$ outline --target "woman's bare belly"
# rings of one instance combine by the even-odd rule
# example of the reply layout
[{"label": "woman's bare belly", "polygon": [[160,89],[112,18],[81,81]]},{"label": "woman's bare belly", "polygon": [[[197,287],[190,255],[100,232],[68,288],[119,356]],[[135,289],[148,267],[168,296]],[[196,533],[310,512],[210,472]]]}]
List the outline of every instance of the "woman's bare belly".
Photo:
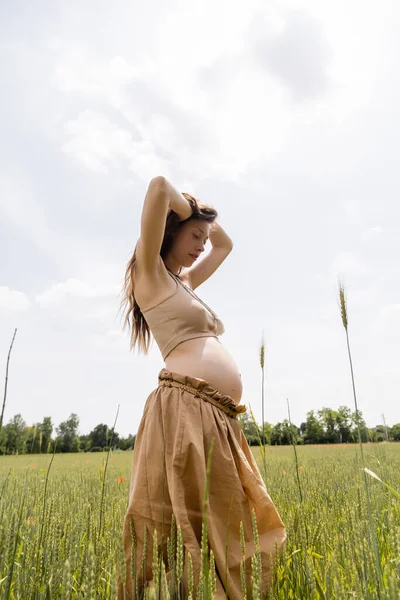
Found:
[{"label": "woman's bare belly", "polygon": [[241,376],[234,360],[228,351],[216,337],[205,337],[185,341],[172,350],[165,360],[165,368],[170,371],[206,380],[221,393],[225,395],[229,395],[233,400],[235,404],[239,404],[242,396],[242,385]]},{"label": "woman's bare belly", "polygon": [[[235,404],[239,404],[242,396],[242,384],[241,377],[236,364],[231,355],[216,336],[191,339],[181,343],[172,350],[165,360],[165,368],[170,371],[203,379],[207,381],[221,393],[230,396]],[[160,301],[160,296],[167,297],[176,290],[175,286],[167,272],[163,260],[159,257],[159,274],[139,278],[135,277],[136,291],[136,299],[140,306],[154,305],[155,302]],[[180,277],[188,286],[188,282],[184,275]],[[154,290],[163,290],[155,296]],[[138,293],[142,291],[143,295]]]}]

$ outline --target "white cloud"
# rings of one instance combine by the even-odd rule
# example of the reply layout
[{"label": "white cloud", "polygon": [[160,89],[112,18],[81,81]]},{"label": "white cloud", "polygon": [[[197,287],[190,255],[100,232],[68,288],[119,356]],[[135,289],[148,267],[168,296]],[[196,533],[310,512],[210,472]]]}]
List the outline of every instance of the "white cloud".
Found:
[{"label": "white cloud", "polygon": [[69,121],[64,124],[64,133],[71,139],[62,146],[63,151],[71,154],[79,160],[88,168],[96,172],[109,172],[109,166],[119,170],[124,166],[134,171],[136,175],[145,181],[149,181],[156,173],[161,173],[168,177],[170,176],[168,163],[156,155],[156,149],[152,141],[144,140],[135,142],[129,132],[115,125],[107,118],[101,114],[90,110],[86,110],[79,114],[78,119]]},{"label": "white cloud", "polygon": [[381,363],[387,363],[387,366],[393,370],[393,375],[398,373],[398,358],[400,349],[400,345],[399,341],[400,337],[400,303],[392,303],[381,306],[379,313],[379,320],[377,326],[377,332],[382,336],[386,343],[386,358],[381,357]]},{"label": "white cloud", "polygon": [[96,334],[94,337],[94,343],[96,348],[109,352],[112,348],[113,352],[118,351],[122,354],[125,354],[128,346],[128,340],[129,334],[119,329],[109,329],[103,334]]},{"label": "white cloud", "polygon": [[347,219],[350,224],[357,226],[362,226],[362,221],[363,217],[362,212],[362,205],[360,201],[353,198],[345,203],[344,207],[344,211]]},{"label": "white cloud", "polygon": [[380,317],[384,320],[394,323],[400,323],[400,304],[393,303],[395,304],[389,304],[381,307],[380,312]]},{"label": "white cloud", "polygon": [[96,94],[108,97],[109,101],[117,104],[120,99],[119,90],[135,78],[142,78],[148,71],[150,65],[135,66],[128,63],[124,57],[114,56],[110,60],[99,63],[91,62],[85,46],[76,42],[71,42],[64,57],[54,69],[54,84],[61,90],[69,93]]},{"label": "white cloud", "polygon": [[[322,24],[303,10],[298,9],[289,12],[285,17],[283,28],[273,35],[261,31],[259,37],[255,42],[255,54],[267,70],[275,74],[282,83],[289,89],[294,102],[308,101],[316,98],[330,89],[331,83],[328,72],[329,65],[333,52],[324,34]],[[260,28],[259,21],[256,26]]]},{"label": "white cloud", "polygon": [[66,281],[51,285],[48,289],[36,296],[36,302],[43,309],[49,310],[53,314],[60,314],[67,315],[71,318],[82,319],[107,320],[112,316],[116,314],[116,301],[121,288],[117,285],[103,284],[98,284],[94,285],[75,278],[71,278]]},{"label": "white cloud", "polygon": [[27,311],[30,307],[30,303],[28,298],[25,293],[16,290],[12,290],[7,286],[0,286],[0,311],[14,312]]},{"label": "white cloud", "polygon": [[65,298],[75,297],[86,298],[98,298],[105,297],[112,295],[118,291],[117,287],[104,284],[104,285],[95,287],[92,285],[74,278],[70,278],[65,282],[54,284],[47,290],[40,294],[36,298],[37,302],[43,307],[59,304],[63,304]]},{"label": "white cloud", "polygon": [[[90,169],[106,172],[108,162],[125,164],[146,181],[154,173],[179,172],[192,178],[217,177],[225,181],[237,182],[250,166],[261,164],[282,151],[297,125],[341,121],[366,103],[366,88],[360,89],[360,62],[366,58],[356,50],[368,31],[346,29],[344,39],[342,21],[328,9],[329,19],[311,3],[300,10],[291,2],[265,7],[256,2],[253,7],[234,4],[228,8],[207,2],[197,9],[177,3],[164,18],[163,25],[154,22],[152,36],[145,40],[150,52],[111,56],[105,59],[90,54],[83,44],[75,41],[68,47],[54,71],[54,84],[67,94],[101,99],[122,117],[123,127],[86,113],[68,122],[65,133],[74,137],[63,145],[64,150],[76,155]],[[363,74],[364,85],[370,85],[374,78],[373,71],[367,69]],[[369,43],[371,57],[375,62],[379,39]],[[193,39],[193,26],[202,31],[202,36]],[[352,47],[353,53],[343,62],[344,50]],[[344,14],[351,19],[351,10],[343,5]],[[288,86],[293,94],[294,104],[287,92]],[[316,101],[314,97],[320,91],[325,93]],[[210,20],[207,5],[214,16]]]},{"label": "white cloud", "polygon": [[371,239],[377,238],[378,237],[382,234],[384,230],[381,226],[377,225],[377,226],[372,227],[364,231],[362,238],[366,240]]},{"label": "white cloud", "polygon": [[7,169],[0,173],[0,211],[4,220],[9,224],[21,229],[25,235],[41,248],[45,247],[51,237],[51,232],[48,225],[44,209],[39,200],[35,195],[28,177],[23,175],[20,169],[10,165]]},{"label": "white cloud", "polygon": [[334,279],[350,277],[356,275],[364,275],[367,271],[367,267],[362,258],[353,252],[348,251],[344,251],[337,254],[332,261],[331,274]]}]

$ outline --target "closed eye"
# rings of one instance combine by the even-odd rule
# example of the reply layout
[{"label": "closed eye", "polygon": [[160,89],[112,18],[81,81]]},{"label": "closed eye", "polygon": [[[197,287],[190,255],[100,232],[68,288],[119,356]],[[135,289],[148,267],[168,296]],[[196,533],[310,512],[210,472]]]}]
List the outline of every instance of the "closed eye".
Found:
[{"label": "closed eye", "polygon": [[195,236],[197,235],[193,234],[195,238],[200,240],[202,238],[199,236]]}]

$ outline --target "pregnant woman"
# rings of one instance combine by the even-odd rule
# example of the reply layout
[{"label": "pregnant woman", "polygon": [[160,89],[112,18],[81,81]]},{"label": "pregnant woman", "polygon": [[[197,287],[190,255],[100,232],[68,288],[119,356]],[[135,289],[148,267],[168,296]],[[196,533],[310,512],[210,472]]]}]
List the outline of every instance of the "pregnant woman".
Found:
[{"label": "pregnant woman", "polygon": [[[167,538],[171,536],[172,514],[182,533],[184,569],[181,581],[182,597],[188,598],[188,552],[191,556],[195,595],[201,569],[201,545],[204,495],[208,454],[213,440],[207,519],[209,550],[213,550],[216,572],[216,599],[243,600],[240,573],[241,552],[240,524],[242,520],[246,552],[246,579],[249,593],[251,589],[251,557],[256,551],[253,535],[252,509],[256,516],[262,564],[262,591],[267,590],[271,580],[271,559],[276,548],[281,551],[286,538],[285,527],[266,487],[237,417],[247,408],[240,404],[242,393],[241,376],[233,359],[218,337],[225,331],[222,321],[193,291],[213,275],[232,250],[233,242],[216,221],[218,214],[214,208],[201,203],[188,193],[180,193],[165,177],[157,176],[150,181],[142,209],[140,237],[126,270],[123,301],[127,307],[125,322],[131,328],[131,350],[135,344],[147,355],[151,332],[161,352],[165,365],[158,374],[158,385],[147,398],[135,442],[130,483],[129,501],[122,530],[125,559],[125,586],[118,575],[118,599],[141,598],[144,588],[153,585],[153,533],[157,530],[159,552],[163,557],[169,581]],[[208,240],[213,245],[208,255],[200,259]]]}]

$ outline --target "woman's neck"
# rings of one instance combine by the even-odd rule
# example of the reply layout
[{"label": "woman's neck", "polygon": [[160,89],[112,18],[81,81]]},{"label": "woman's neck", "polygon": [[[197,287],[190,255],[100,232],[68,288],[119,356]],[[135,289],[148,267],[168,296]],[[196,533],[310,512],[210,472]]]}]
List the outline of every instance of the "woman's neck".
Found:
[{"label": "woman's neck", "polygon": [[[172,271],[166,266],[166,268],[170,273],[179,278],[179,274],[172,273],[174,272]],[[179,271],[180,274],[181,270],[181,268]]]}]

